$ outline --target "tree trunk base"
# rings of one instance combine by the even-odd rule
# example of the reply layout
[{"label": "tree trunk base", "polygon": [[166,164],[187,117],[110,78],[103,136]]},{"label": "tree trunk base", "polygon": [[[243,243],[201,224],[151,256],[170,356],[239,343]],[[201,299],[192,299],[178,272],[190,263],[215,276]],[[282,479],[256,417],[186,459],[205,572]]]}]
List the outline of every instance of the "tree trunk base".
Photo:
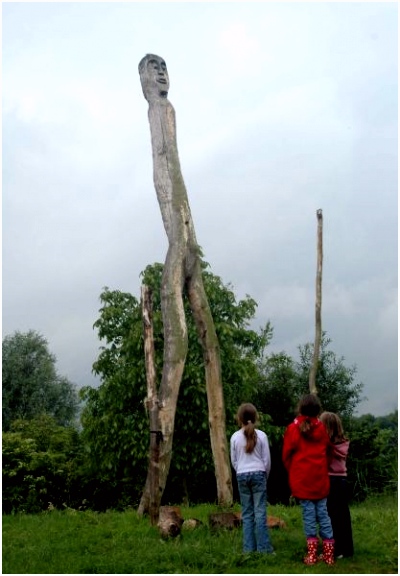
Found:
[{"label": "tree trunk base", "polygon": [[240,526],[241,524],[241,516],[240,512],[222,512],[220,513],[213,513],[209,514],[209,525],[211,529],[227,529],[231,530]]},{"label": "tree trunk base", "polygon": [[161,506],[159,510],[159,520],[157,525],[159,529],[162,538],[167,539],[171,537],[173,538],[179,536],[181,532],[181,528],[184,521],[182,517],[181,512],[179,507],[169,506]]}]

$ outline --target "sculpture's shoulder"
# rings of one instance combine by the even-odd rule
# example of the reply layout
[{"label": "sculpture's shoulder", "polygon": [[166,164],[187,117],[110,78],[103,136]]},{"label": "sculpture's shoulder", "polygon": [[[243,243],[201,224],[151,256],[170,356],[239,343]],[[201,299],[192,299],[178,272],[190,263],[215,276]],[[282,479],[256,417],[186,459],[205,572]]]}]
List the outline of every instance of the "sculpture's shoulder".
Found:
[{"label": "sculpture's shoulder", "polygon": [[173,118],[175,124],[175,110],[172,104],[167,100],[166,111],[167,116],[168,116],[171,118]]}]

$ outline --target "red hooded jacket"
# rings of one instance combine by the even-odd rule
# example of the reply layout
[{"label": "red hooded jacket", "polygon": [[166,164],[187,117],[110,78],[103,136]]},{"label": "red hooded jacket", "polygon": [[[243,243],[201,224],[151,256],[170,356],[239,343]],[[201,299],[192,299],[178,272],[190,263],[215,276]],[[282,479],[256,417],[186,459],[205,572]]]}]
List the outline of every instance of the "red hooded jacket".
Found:
[{"label": "red hooded jacket", "polygon": [[[289,484],[293,496],[300,499],[317,500],[327,497],[330,486],[328,471],[328,462],[330,442],[326,429],[322,422],[317,417],[308,417],[300,415],[287,428],[284,435],[283,452],[282,458],[289,475]],[[308,419],[311,425],[310,433],[306,436],[300,432],[299,424]]]}]

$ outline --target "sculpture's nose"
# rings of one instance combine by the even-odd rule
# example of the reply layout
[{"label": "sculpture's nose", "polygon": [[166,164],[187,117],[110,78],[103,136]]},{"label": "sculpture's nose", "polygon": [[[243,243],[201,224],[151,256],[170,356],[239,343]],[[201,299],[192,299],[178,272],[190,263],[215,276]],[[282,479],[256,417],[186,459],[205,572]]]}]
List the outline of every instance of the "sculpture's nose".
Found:
[{"label": "sculpture's nose", "polygon": [[159,68],[157,72],[157,81],[163,84],[168,84],[168,76],[165,69],[161,68]]}]

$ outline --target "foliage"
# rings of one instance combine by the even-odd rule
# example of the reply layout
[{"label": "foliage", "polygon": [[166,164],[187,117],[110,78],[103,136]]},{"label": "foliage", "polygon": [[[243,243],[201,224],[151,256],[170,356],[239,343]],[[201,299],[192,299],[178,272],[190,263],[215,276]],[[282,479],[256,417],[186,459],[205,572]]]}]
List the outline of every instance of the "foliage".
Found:
[{"label": "foliage", "polygon": [[[345,423],[353,414],[355,409],[362,399],[361,395],[363,387],[362,382],[354,383],[357,371],[356,366],[346,366],[344,362],[344,357],[338,357],[333,351],[328,349],[331,341],[327,336],[325,331],[322,336],[319,361],[316,379],[316,385],[319,397],[321,401],[323,409],[339,414]],[[313,344],[308,343],[299,347],[300,359],[298,363],[297,370],[299,381],[299,397],[309,392],[309,370],[311,365],[313,354]]]},{"label": "foliage", "polygon": [[[105,343],[93,368],[103,381],[98,389],[86,388],[81,392],[85,405],[82,416],[83,436],[89,448],[92,468],[104,477],[121,481],[139,496],[143,485],[147,468],[149,437],[148,421],[145,411],[146,383],[143,348],[142,321],[140,302],[132,295],[105,288],[100,297],[102,305],[99,318],[95,323],[99,336]],[[189,348],[178,401],[174,440],[174,453],[165,498],[174,499],[185,490],[201,492],[201,498],[215,498],[215,484],[209,435],[207,402],[202,351],[188,302],[185,297],[185,306],[188,330]],[[256,304],[249,296],[237,302],[231,287],[224,285],[219,277],[204,268],[203,279],[213,316],[220,347],[228,435],[236,428],[234,417],[238,405],[252,397],[259,378],[257,360],[271,338],[272,330],[269,323],[257,333],[248,326],[255,314]],[[156,264],[147,267],[143,273],[143,282],[151,287],[153,294],[153,320],[157,378],[161,379],[163,351],[163,339],[160,297],[160,288],[163,265]]]},{"label": "foliage", "polygon": [[352,490],[352,499],[363,500],[369,495],[389,491],[397,492],[398,460],[398,415],[397,411],[385,417],[375,417],[369,414],[351,419],[349,428],[350,448],[348,462],[348,472],[349,484]]},{"label": "foliage", "polygon": [[2,454],[3,512],[7,513],[20,511],[31,512],[38,512],[47,508],[50,502],[57,506],[76,504],[79,499],[79,485],[80,439],[76,428],[58,426],[54,418],[45,414],[29,421],[23,420],[17,420],[12,423],[11,431],[3,433],[2,444]]},{"label": "foliage", "polygon": [[[140,301],[130,294],[105,288],[100,297],[102,305],[96,325],[100,339],[105,343],[92,369],[103,379],[99,389],[87,388],[81,392],[86,404],[82,415],[83,439],[88,451],[91,479],[88,485],[94,490],[92,506],[118,507],[138,503],[147,471],[149,438],[148,421],[145,409],[146,383],[143,348],[142,320]],[[285,428],[293,419],[299,398],[309,391],[308,380],[314,344],[299,346],[299,360],[295,360],[284,352],[266,355],[266,348],[272,336],[272,329],[269,323],[257,332],[249,328],[250,321],[254,319],[257,304],[250,297],[237,301],[230,285],[225,285],[205,267],[202,273],[220,344],[228,438],[236,428],[235,415],[238,405],[244,401],[254,402],[260,412],[261,426],[269,435],[272,463],[268,496],[271,503],[288,502],[290,496],[286,473],[281,461],[282,441]],[[174,452],[164,499],[164,503],[213,501],[215,497],[215,481],[208,427],[208,415],[202,352],[188,303],[185,299],[189,346],[185,370],[179,395],[175,425]],[[322,338],[316,384],[324,409],[339,413],[348,429],[355,408],[361,399],[362,383],[355,383],[356,367],[347,367],[343,359],[329,349],[331,343],[325,332]],[[384,468],[380,448],[386,453],[386,442],[392,442],[394,432],[369,430],[358,433],[356,426],[351,448],[354,459],[349,476],[355,498],[364,498],[370,491],[383,490],[383,486],[394,486],[392,458],[388,460]],[[163,352],[162,322],[159,290],[163,268],[162,264],[154,264],[143,271],[143,282],[151,287],[153,294],[153,317],[157,380],[161,379]]]},{"label": "foliage", "polygon": [[[274,426],[287,426],[293,419],[296,414],[296,407],[299,400],[303,395],[309,393],[309,374],[313,356],[313,344],[308,343],[299,347],[300,359],[296,361],[284,352],[273,354],[262,359],[259,365],[262,376],[257,387],[256,404],[263,412],[270,414]],[[332,341],[323,332],[321,343],[316,383],[318,393],[323,409],[338,413],[344,421],[348,421],[361,399],[362,383],[355,383],[356,366],[347,367],[342,357],[338,358],[334,351],[327,349]]]},{"label": "foliage", "polygon": [[[103,497],[104,507],[113,506],[119,500],[124,499],[124,492],[138,495],[138,491],[142,488],[147,467],[148,436],[144,400],[146,396],[146,386],[144,368],[140,304],[136,298],[129,294],[118,291],[111,291],[105,288],[100,297],[102,304],[99,318],[95,324],[100,339],[105,340],[106,346],[102,346],[99,356],[93,367],[94,372],[101,375],[102,383],[98,388],[85,387],[81,391],[81,397],[84,401],[84,407],[81,414],[82,438],[87,450],[88,472],[100,481],[101,487],[94,495],[97,502]],[[117,486],[122,484],[125,489],[122,493]]]},{"label": "foliage", "polygon": [[287,527],[271,531],[271,538],[277,556],[266,556],[258,554],[242,555],[242,529],[214,532],[208,528],[208,515],[216,510],[214,506],[181,507],[183,518],[198,518],[204,524],[192,531],[183,531],[179,538],[166,541],[161,540],[157,529],[145,518],[139,518],[135,511],[97,513],[67,509],[63,511],[54,510],[35,515],[19,515],[3,517],[3,573],[10,574],[92,574],[155,574],[159,573],[204,574],[238,573],[249,574],[368,574],[397,573],[397,524],[398,510],[396,498],[385,496],[351,507],[355,553],[353,558],[338,560],[333,567],[320,562],[315,566],[305,566],[302,561],[305,550],[305,539],[299,506],[268,506],[268,514],[283,519]]},{"label": "foliage", "polygon": [[299,398],[299,377],[294,360],[284,352],[272,354],[262,359],[259,364],[261,376],[255,396],[255,404],[260,410],[269,414],[271,418],[271,423],[275,426],[287,426],[293,419],[295,412],[295,408]]},{"label": "foliage", "polygon": [[[82,414],[82,432],[64,424],[71,422],[76,411],[77,399],[75,388],[55,371],[55,360],[42,336],[33,331],[6,337],[3,341],[3,425],[7,431],[3,436],[3,510],[7,513],[21,511],[36,512],[46,509],[48,505],[80,507],[85,499],[85,506],[96,510],[119,509],[138,504],[147,472],[149,440],[149,426],[145,406],[147,388],[144,362],[141,302],[131,294],[105,288],[100,297],[102,306],[95,327],[103,344],[93,370],[103,380],[99,388],[85,388],[80,393],[86,404]],[[271,448],[272,468],[268,483],[268,501],[272,504],[289,502],[290,493],[281,457],[283,432],[288,423],[292,421],[298,399],[308,391],[308,375],[312,357],[312,343],[300,347],[300,360],[296,361],[284,352],[267,355],[266,350],[272,336],[272,329],[269,323],[257,332],[249,328],[256,312],[256,302],[248,296],[238,302],[230,285],[226,285],[204,266],[203,276],[220,344],[228,437],[236,430],[235,416],[238,405],[244,401],[254,402],[260,412],[260,428],[267,432]],[[330,341],[324,333],[317,377],[317,387],[324,408],[341,414],[351,443],[348,464],[348,475],[352,501],[361,501],[371,494],[397,491],[397,412],[383,417],[368,415],[354,417],[353,412],[360,399],[362,384],[354,384],[356,368],[349,367],[329,349]],[[215,501],[216,489],[208,426],[208,414],[202,351],[186,298],[185,303],[189,339],[189,349],[178,401],[172,463],[163,503]],[[163,360],[163,338],[159,288],[163,266],[155,263],[143,272],[143,281],[152,288],[157,377],[160,382]],[[237,485],[233,476],[234,496],[238,501]]]},{"label": "foliage", "polygon": [[2,421],[3,431],[9,431],[12,421],[18,419],[31,419],[43,414],[48,414],[54,417],[59,425],[68,425],[73,422],[78,410],[78,395],[74,385],[66,378],[59,375],[55,369],[56,358],[49,351],[47,341],[38,333],[32,330],[26,333],[17,332],[4,338],[2,344],[2,377],[3,381],[2,406]]}]

